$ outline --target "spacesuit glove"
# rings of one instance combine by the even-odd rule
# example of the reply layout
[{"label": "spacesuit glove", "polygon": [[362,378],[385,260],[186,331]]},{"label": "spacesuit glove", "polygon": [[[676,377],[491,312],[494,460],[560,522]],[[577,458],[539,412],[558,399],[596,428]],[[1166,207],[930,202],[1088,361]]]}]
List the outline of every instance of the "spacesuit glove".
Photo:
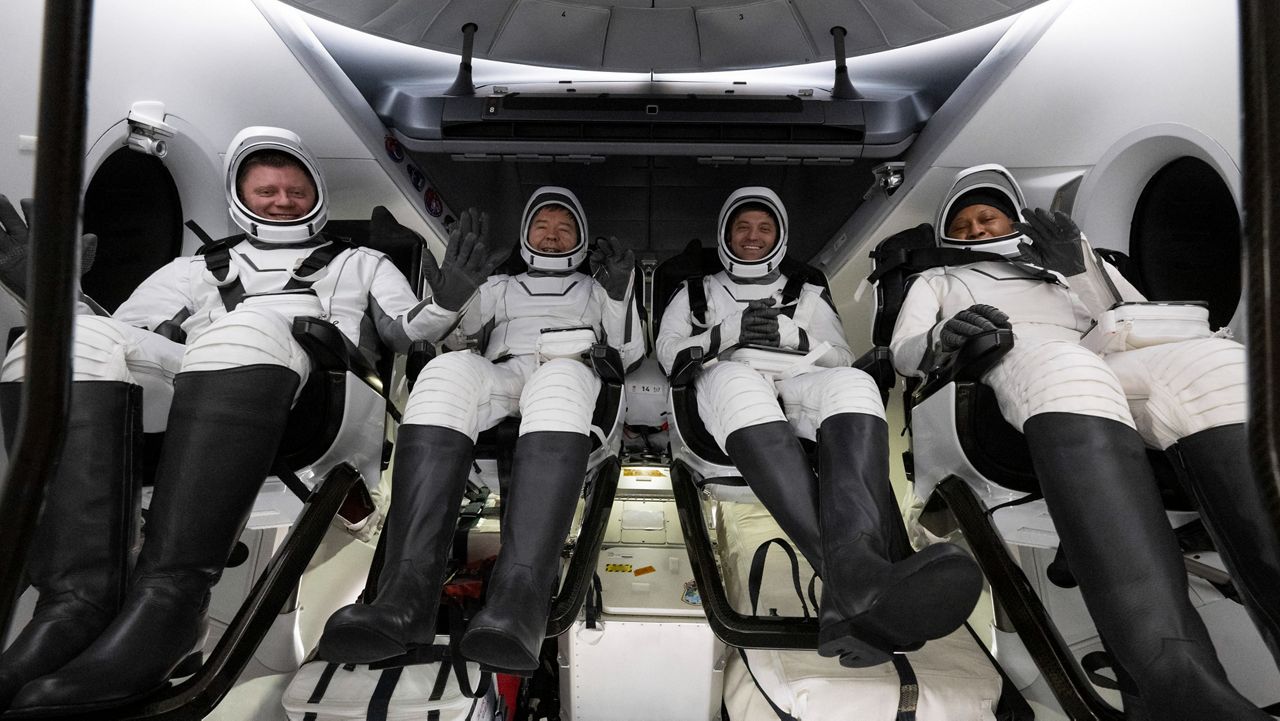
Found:
[{"label": "spacesuit glove", "polygon": [[1073,220],[1065,213],[1058,211],[1051,212],[1038,208],[1033,210],[1023,208],[1023,216],[1027,222],[1013,222],[1014,228],[1031,239],[1031,243],[1018,243],[1023,258],[1029,262],[1068,277],[1084,273],[1085,267],[1082,246],[1082,233]]},{"label": "spacesuit glove", "polygon": [[992,330],[1011,328],[1007,314],[992,306],[983,304],[976,304],[959,312],[945,323],[941,330],[939,341],[939,352],[948,353],[958,350],[970,338]]},{"label": "spacesuit glove", "polygon": [[624,249],[622,243],[614,237],[604,238],[598,238],[589,255],[589,263],[592,275],[605,289],[610,298],[617,301],[624,300],[629,287],[635,263],[635,253],[629,248]]},{"label": "spacesuit glove", "polygon": [[[21,216],[6,196],[0,194],[0,281],[20,297],[25,297],[26,291],[28,247],[31,235],[29,221],[32,217],[33,200],[28,198],[20,201],[22,212]],[[93,234],[84,234],[81,238],[80,259],[82,276],[91,268],[95,257],[98,238]]]},{"label": "spacesuit glove", "polygon": [[741,321],[739,337],[739,343],[763,345],[778,347],[780,343],[779,316],[780,308],[776,307],[773,297],[750,301],[741,314]]},{"label": "spacesuit glove", "polygon": [[488,246],[489,216],[472,207],[461,213],[460,219],[450,228],[449,243],[442,263],[438,265],[430,254],[424,256],[424,272],[436,305],[446,310],[459,311],[499,264],[500,258],[497,254],[490,256]]}]

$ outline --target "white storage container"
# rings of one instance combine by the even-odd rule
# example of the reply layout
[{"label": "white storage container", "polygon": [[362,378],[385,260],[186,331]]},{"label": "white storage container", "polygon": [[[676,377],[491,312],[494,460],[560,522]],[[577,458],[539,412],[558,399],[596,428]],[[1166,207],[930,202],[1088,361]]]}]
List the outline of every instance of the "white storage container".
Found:
[{"label": "white storage container", "polygon": [[559,639],[561,720],[565,721],[706,721],[719,718],[726,647],[713,635],[702,610],[687,556],[683,548],[615,547],[601,550],[596,570],[601,579],[603,612],[593,629],[580,618]]}]

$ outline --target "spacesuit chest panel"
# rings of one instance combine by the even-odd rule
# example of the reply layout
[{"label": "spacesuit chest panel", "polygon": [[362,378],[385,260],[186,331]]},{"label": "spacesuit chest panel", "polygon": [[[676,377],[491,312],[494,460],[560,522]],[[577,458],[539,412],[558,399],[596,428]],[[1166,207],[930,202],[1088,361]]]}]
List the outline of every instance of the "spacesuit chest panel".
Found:
[{"label": "spacesuit chest panel", "polygon": [[961,267],[947,268],[945,275],[946,284],[942,301],[942,317],[949,317],[975,303],[991,304],[1008,314],[1017,334],[1077,339],[1092,323],[1091,315],[1079,296],[1064,283],[1051,283],[1032,277],[1015,266],[992,262],[984,262]]},{"label": "spacesuit chest panel", "polygon": [[566,276],[533,276],[523,273],[504,280],[499,289],[494,320],[494,328],[485,351],[486,357],[497,358],[506,355],[523,355],[533,353],[541,329],[590,326],[600,335],[602,320],[600,306],[593,301],[594,281],[583,273],[573,273]]},{"label": "spacesuit chest panel", "polygon": [[[314,279],[310,286],[318,298],[322,309],[320,317],[333,323],[355,342],[359,340],[360,322],[365,312],[376,258],[349,250],[338,255],[326,266],[310,277]],[[259,247],[243,241],[231,250],[230,261],[236,266],[245,296],[282,291],[292,278],[292,272],[296,265],[314,252],[315,247]],[[183,325],[184,330],[191,333],[226,313],[223,300],[216,287],[202,278],[202,274],[195,274],[196,285],[193,294],[200,308]]]},{"label": "spacesuit chest panel", "polygon": [[777,302],[781,300],[783,290],[786,284],[786,278],[781,276],[769,283],[736,283],[726,272],[719,272],[708,278],[704,285],[707,291],[708,319],[709,324],[714,324],[728,316],[743,310],[750,301],[773,297]]}]

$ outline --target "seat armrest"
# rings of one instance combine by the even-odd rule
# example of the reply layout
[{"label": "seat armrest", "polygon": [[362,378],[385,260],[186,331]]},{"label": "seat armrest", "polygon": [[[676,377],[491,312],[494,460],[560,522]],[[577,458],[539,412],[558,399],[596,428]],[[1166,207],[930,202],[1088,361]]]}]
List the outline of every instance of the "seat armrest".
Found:
[{"label": "seat armrest", "polygon": [[917,399],[925,398],[943,386],[956,381],[977,381],[1006,353],[1013,347],[1015,338],[1012,329],[995,329],[970,337],[960,349],[942,358],[938,365],[928,373],[927,377],[916,391]]},{"label": "seat armrest", "polygon": [[350,371],[374,388],[381,390],[382,383],[378,373],[348,338],[331,323],[314,317],[300,316],[293,319],[292,334],[308,354],[318,369],[328,371]]},{"label": "seat armrest", "polygon": [[892,364],[892,351],[886,346],[875,346],[854,361],[852,367],[863,371],[870,375],[883,395],[888,393],[894,386],[896,381],[896,372]]},{"label": "seat armrest", "polygon": [[679,351],[673,363],[670,375],[670,382],[672,388],[690,386],[701,370],[705,350],[699,346],[692,346]]},{"label": "seat armrest", "polygon": [[599,378],[606,384],[621,385],[625,377],[625,372],[619,351],[615,348],[603,343],[597,343],[592,345],[589,353],[590,363]]}]

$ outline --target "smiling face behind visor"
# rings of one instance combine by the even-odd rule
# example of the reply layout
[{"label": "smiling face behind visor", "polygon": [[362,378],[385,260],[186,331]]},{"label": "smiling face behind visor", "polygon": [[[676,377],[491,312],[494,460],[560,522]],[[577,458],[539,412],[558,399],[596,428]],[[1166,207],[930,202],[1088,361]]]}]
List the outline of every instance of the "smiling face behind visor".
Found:
[{"label": "smiling face behind visor", "polygon": [[522,257],[531,270],[556,273],[566,273],[574,270],[586,259],[588,238],[585,214],[579,201],[571,191],[562,187],[545,186],[535,191],[526,205],[520,228]]},{"label": "smiling face behind visor", "polygon": [[305,241],[319,234],[327,221],[327,193],[315,159],[296,134],[282,128],[255,126],[240,131],[230,144],[224,162],[228,206],[232,220],[250,237],[266,243],[291,243]]},{"label": "smiling face behind visor", "polygon": [[718,222],[719,234],[718,255],[727,272],[733,276],[746,279],[764,278],[777,271],[786,252],[788,221],[785,208],[777,195],[768,188],[755,186],[741,188],[732,193],[721,208]]},{"label": "smiling face behind visor", "polygon": [[1012,223],[1021,220],[1019,209],[1025,207],[1025,201],[1019,187],[1007,169],[994,163],[965,169],[958,174],[952,188],[939,210],[935,225],[939,246],[971,249],[998,254],[1011,258],[1020,255],[1019,243],[1027,238],[1015,230]]}]

